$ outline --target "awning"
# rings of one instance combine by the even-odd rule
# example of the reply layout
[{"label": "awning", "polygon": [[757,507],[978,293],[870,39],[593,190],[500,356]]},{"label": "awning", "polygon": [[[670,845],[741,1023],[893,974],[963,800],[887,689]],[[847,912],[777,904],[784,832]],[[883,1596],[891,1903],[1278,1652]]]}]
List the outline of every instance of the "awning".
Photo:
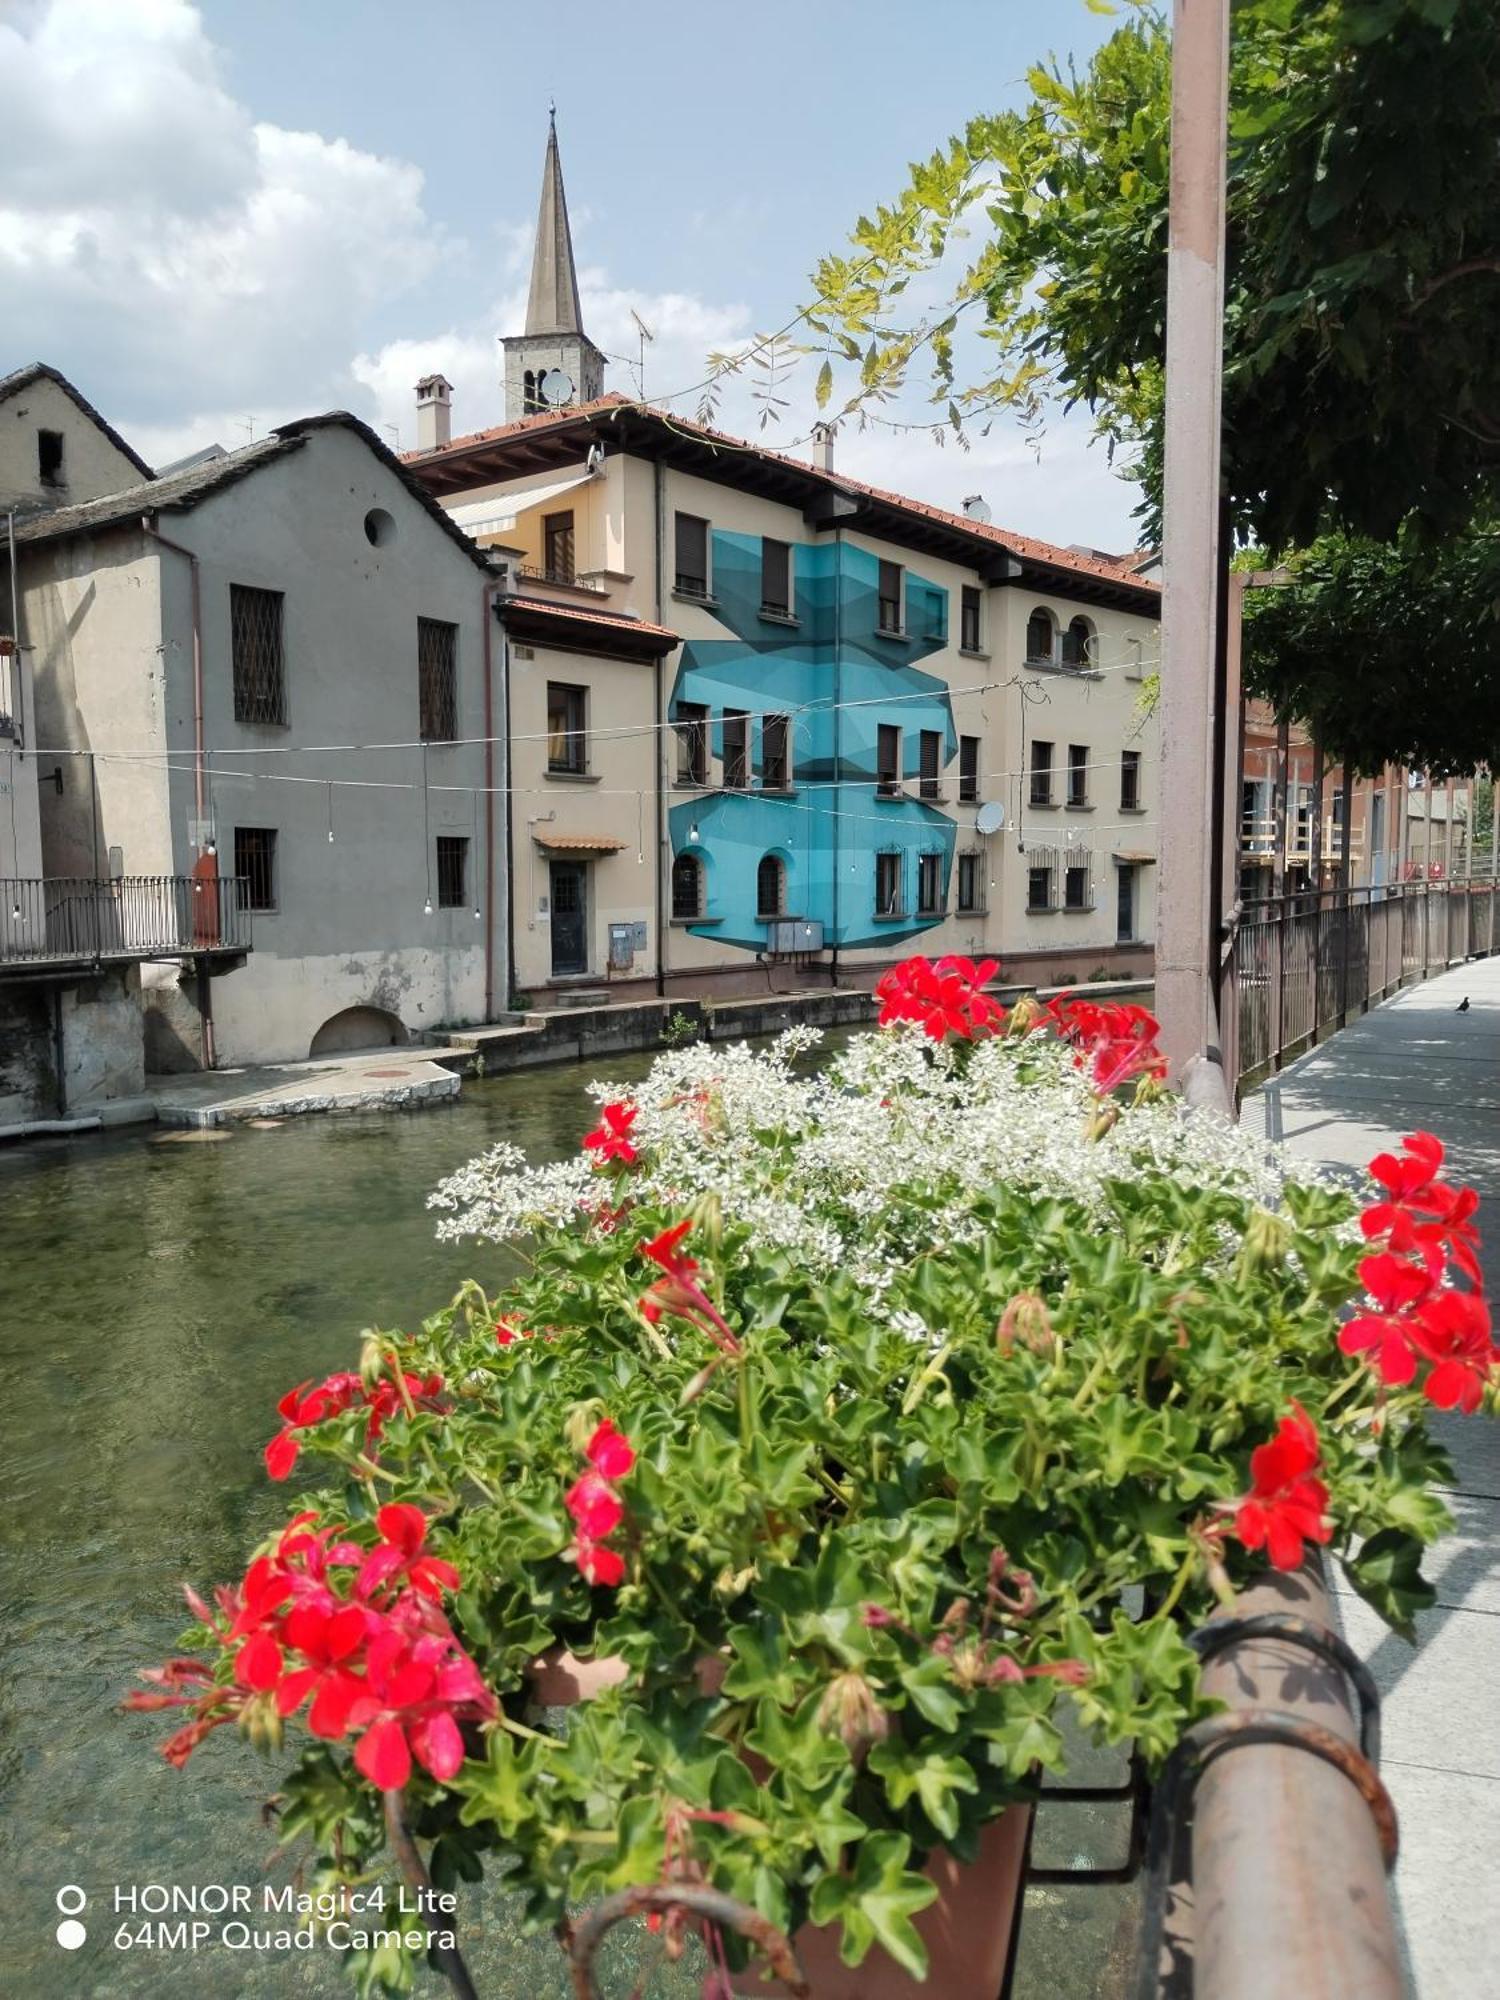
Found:
[{"label": "awning", "polygon": [[535,843],[546,850],[586,853],[611,853],[623,850],[627,844],[623,839],[602,835],[563,833],[544,833],[539,831],[534,834]]},{"label": "awning", "polygon": [[594,476],[587,472],[574,472],[535,486],[489,497],[480,501],[447,507],[451,519],[469,535],[475,536],[506,531],[513,528],[521,514],[591,480]]},{"label": "awning", "polygon": [[1118,865],[1137,865],[1154,864],[1157,860],[1157,855],[1148,851],[1127,850],[1115,852],[1111,858]]}]

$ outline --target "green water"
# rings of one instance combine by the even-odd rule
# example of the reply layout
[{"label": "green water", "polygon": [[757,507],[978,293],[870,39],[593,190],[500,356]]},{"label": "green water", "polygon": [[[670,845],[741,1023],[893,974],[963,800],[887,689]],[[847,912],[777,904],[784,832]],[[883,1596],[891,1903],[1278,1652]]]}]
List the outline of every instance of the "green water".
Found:
[{"label": "green water", "polygon": [[[501,1137],[540,1159],[571,1151],[590,1118],[584,1087],[595,1068],[568,1067],[467,1086],[456,1104],[419,1113],[306,1119],[197,1144],[151,1133],[0,1149],[0,1361],[4,1382],[0,1504],[0,1993],[50,2000],[247,1996],[249,2000],[339,2000],[352,1991],[331,1953],[152,1952],[115,1949],[117,1885],[260,1883],[277,1841],[259,1814],[277,1771],[226,1730],[212,1736],[181,1774],[153,1754],[172,1718],[115,1713],[136,1668],[168,1657],[184,1621],[179,1582],[209,1585],[241,1573],[246,1549],[285,1514],[286,1493],[266,1482],[259,1457],[286,1387],[353,1363],[363,1325],[401,1326],[447,1298],[466,1274],[495,1279],[498,1253],[437,1243],[424,1196],[445,1173]],[[1018,1996],[1117,1994],[1131,1910],[1117,1893],[1051,1890],[1032,1899]],[[560,2000],[566,1989],[554,1945],[516,1943],[492,1891],[461,1905],[462,1934],[486,2000]],[[87,1943],[70,1953],[55,1941],[59,1885],[85,1889]],[[644,1073],[647,1056],[602,1065],[622,1082]]]}]

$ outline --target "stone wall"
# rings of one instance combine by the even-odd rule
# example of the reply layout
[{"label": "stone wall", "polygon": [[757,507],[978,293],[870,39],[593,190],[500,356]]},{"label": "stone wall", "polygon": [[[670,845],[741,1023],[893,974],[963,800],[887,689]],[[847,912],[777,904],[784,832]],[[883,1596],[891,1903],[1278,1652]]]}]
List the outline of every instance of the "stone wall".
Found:
[{"label": "stone wall", "polygon": [[[141,1095],[145,1087],[144,1025],[138,969],[131,966],[104,972],[59,989],[45,982],[0,986],[0,1128],[39,1119],[85,1116],[108,1104]],[[62,1076],[57,1075],[60,1046]]]}]

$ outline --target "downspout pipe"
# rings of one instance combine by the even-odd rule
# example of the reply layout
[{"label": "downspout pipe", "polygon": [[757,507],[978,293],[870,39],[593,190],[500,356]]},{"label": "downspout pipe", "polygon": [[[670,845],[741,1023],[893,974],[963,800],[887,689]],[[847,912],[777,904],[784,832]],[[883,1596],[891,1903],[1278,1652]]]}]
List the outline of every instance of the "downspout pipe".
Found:
[{"label": "downspout pipe", "polygon": [[[652,735],[654,814],[654,898],[656,941],[656,989],[658,997],[665,998],[667,990],[667,938],[663,870],[666,833],[663,776],[666,747],[663,656],[658,652],[653,659],[653,726]],[[665,478],[660,458],[653,460],[654,510],[654,568],[655,620],[659,627],[664,621],[664,556]]]},{"label": "downspout pipe", "polygon": [[489,1024],[495,1017],[494,999],[495,865],[495,792],[494,788],[495,750],[492,625],[494,616],[494,600],[501,581],[494,579],[483,584],[481,602],[482,634],[485,813],[485,906],[484,1021]]},{"label": "downspout pipe", "polygon": [[508,629],[501,618],[501,672],[502,730],[504,742],[505,797],[505,857],[507,1010],[512,995],[517,989],[515,911],[516,892],[515,869],[514,797],[512,731],[511,647]]},{"label": "downspout pipe", "polygon": [[[187,559],[190,567],[194,746],[194,792],[195,818],[201,828],[206,816],[201,579],[199,558],[194,550],[162,533],[153,514],[142,515],[141,530],[162,546]],[[206,1070],[217,1068],[214,1030],[208,980],[204,976],[199,983],[203,1062]],[[210,884],[216,900],[219,892],[216,849],[205,855],[200,852],[200,861],[208,861],[208,866],[193,870]]]}]

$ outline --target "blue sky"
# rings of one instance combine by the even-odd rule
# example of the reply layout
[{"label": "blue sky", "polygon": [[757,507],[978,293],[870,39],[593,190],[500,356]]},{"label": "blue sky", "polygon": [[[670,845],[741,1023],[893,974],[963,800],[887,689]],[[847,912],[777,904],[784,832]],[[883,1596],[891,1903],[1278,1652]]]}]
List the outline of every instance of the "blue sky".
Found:
[{"label": "blue sky", "polygon": [[[25,167],[0,186],[0,278],[7,290],[5,367],[38,357],[56,362],[156,461],[214,438],[229,446],[308,409],[345,405],[411,442],[411,383],[431,365],[455,381],[455,425],[475,429],[501,417],[494,342],[521,314],[549,96],[555,98],[589,330],[608,351],[634,353],[630,306],[658,330],[645,387],[655,397],[699,379],[706,353],[783,323],[807,297],[807,272],[861,211],[899,188],[908,160],[929,151],[973,113],[1019,99],[1028,64],[1050,51],[1085,57],[1114,26],[1078,0],[949,0],[924,8],[881,0],[763,1],[751,11],[663,3],[542,9],[492,0],[180,0],[0,0],[0,125]],[[1039,452],[1002,425],[966,455],[887,430],[840,437],[840,463],[853,473],[948,504],[982,489],[1000,521],[1060,540],[1129,546],[1132,498],[1076,421],[1052,423]],[[812,367],[793,376],[784,438],[802,435],[811,416]],[[749,429],[750,408],[731,392],[721,412],[726,429]],[[611,385],[633,389],[630,367],[618,363]]]}]

